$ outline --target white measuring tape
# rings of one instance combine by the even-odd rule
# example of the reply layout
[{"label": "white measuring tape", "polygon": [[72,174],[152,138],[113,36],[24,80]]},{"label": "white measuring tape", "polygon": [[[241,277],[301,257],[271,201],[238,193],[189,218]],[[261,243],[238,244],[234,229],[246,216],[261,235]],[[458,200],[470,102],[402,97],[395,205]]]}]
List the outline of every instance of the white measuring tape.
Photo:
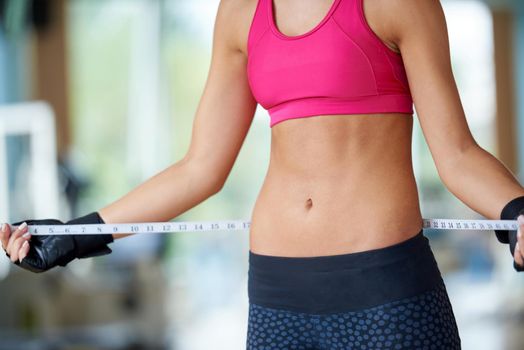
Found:
[{"label": "white measuring tape", "polygon": [[[68,225],[29,225],[28,231],[33,235],[52,235],[85,234],[112,234],[125,233],[129,234],[148,233],[194,232],[203,231],[218,231],[249,230],[251,222],[244,220],[226,220],[224,221],[201,221],[171,222],[134,223],[116,224],[90,224]],[[452,219],[423,219],[423,228],[429,229],[448,230],[517,230],[519,226],[517,220],[474,220]]]}]

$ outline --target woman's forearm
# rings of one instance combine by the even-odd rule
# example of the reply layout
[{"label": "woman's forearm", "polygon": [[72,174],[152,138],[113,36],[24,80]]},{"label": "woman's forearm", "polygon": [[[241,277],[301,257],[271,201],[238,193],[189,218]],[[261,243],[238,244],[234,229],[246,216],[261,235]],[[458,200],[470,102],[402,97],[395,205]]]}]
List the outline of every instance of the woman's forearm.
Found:
[{"label": "woman's forearm", "polygon": [[[203,164],[185,158],[150,178],[119,199],[98,211],[105,223],[155,222],[168,221],[197,205],[219,191],[221,187],[210,169]],[[114,239],[125,237],[130,234],[113,234]]]},{"label": "woman's forearm", "polygon": [[503,207],[511,200],[519,196],[524,196],[524,189],[510,170],[504,164],[491,154],[477,145],[473,145],[452,162],[448,164],[447,168],[442,172],[441,177],[442,181],[453,194],[470,208],[479,213],[488,219],[499,219]]}]

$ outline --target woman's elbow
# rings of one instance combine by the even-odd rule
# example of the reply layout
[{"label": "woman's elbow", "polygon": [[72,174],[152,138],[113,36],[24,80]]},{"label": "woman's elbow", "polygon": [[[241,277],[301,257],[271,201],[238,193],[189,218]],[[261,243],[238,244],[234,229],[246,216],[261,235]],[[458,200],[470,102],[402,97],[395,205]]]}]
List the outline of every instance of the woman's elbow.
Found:
[{"label": "woman's elbow", "polygon": [[214,159],[207,157],[194,157],[185,156],[184,162],[190,170],[190,176],[194,182],[200,183],[203,190],[211,196],[212,195],[216,194],[222,190],[231,170],[232,166]]},{"label": "woman's elbow", "polygon": [[199,172],[200,172],[199,176],[205,184],[206,189],[209,195],[214,195],[220,192],[224,186],[226,181],[229,174],[229,171],[228,171],[222,167],[219,168],[211,166],[201,166]]},{"label": "woman's elbow", "polygon": [[225,182],[225,180],[219,180],[212,182],[210,186],[210,191],[211,195],[214,195],[220,192],[224,186]]}]

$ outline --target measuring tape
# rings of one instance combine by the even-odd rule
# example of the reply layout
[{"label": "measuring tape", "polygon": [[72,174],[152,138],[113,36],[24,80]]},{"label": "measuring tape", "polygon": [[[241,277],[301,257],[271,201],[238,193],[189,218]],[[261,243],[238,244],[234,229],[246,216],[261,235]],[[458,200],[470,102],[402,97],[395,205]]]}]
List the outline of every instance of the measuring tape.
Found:
[{"label": "measuring tape", "polygon": [[[105,234],[120,234],[159,233],[184,232],[248,230],[252,222],[244,220],[226,220],[224,221],[197,221],[175,222],[157,222],[143,223],[97,224],[61,225],[28,225],[28,231],[33,235]],[[423,219],[423,228],[429,229],[446,230],[517,230],[519,226],[517,220],[474,220],[452,219]]]}]

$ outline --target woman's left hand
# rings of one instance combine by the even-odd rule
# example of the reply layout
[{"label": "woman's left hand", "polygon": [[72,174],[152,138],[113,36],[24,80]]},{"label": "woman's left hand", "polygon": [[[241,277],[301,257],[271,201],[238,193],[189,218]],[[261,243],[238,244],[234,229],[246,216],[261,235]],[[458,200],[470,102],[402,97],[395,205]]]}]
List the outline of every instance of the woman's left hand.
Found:
[{"label": "woman's left hand", "polygon": [[517,231],[517,242],[515,246],[514,255],[514,259],[516,264],[524,268],[524,215],[519,215],[518,220],[519,227]]}]

